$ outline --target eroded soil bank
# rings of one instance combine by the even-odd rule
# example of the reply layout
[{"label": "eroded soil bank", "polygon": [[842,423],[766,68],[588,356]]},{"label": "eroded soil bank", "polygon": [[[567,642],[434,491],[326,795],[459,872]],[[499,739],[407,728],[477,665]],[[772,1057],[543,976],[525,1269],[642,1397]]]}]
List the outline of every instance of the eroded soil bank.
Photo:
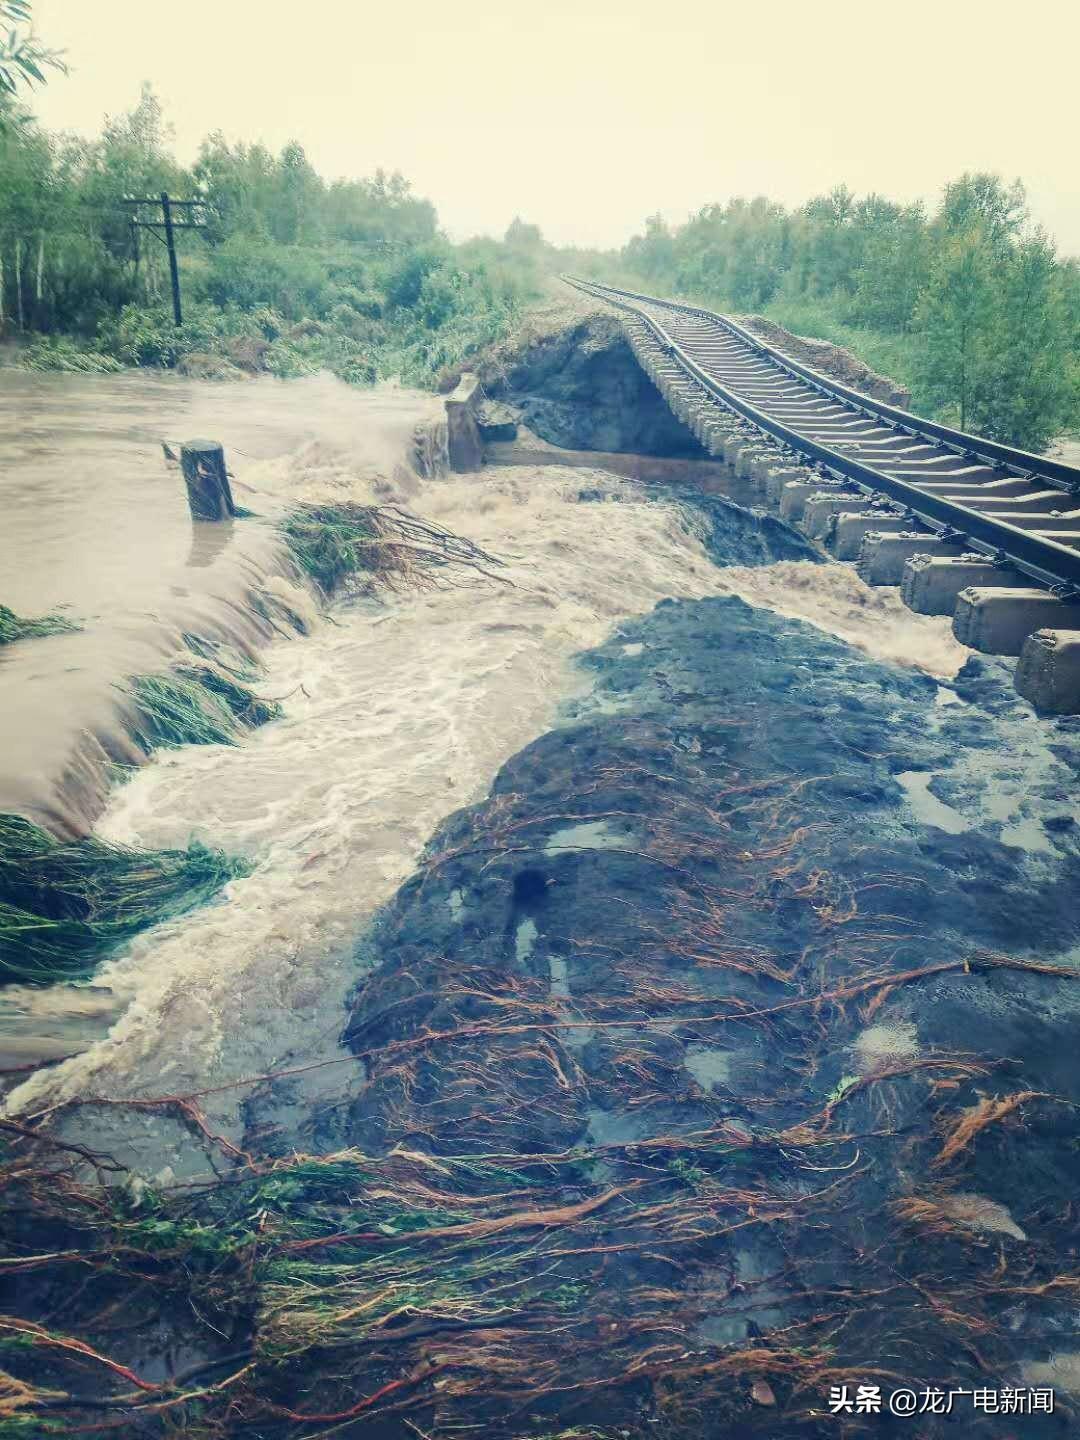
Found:
[{"label": "eroded soil bank", "polygon": [[[626,339],[617,311],[576,293],[530,313],[520,331],[441,377],[440,389],[452,389],[465,367],[477,374],[488,396],[513,407],[526,427],[543,441],[572,450],[588,450],[693,459],[708,458],[692,433],[677,420],[638,363]],[[909,393],[856,358],[850,351],[829,342],[798,336],[759,315],[736,317],[770,345],[844,383],[894,405],[907,406]]]},{"label": "eroded soil bank", "polygon": [[[583,655],[590,688],[563,706],[561,722],[504,764],[486,798],[444,821],[409,878],[363,936],[343,1040],[314,1105],[295,1074],[246,1088],[245,1134],[217,1146],[220,1184],[105,1205],[27,1164],[18,1183],[36,1229],[7,1217],[24,1268],[15,1313],[70,1330],[144,1381],[214,1362],[168,1391],[139,1389],[100,1366],[77,1387],[135,1434],[184,1423],[203,1436],[320,1434],[550,1436],[758,1436],[905,1433],[912,1422],[823,1416],[830,1384],[984,1387],[1060,1375],[1057,1414],[1024,1419],[1022,1434],[1070,1434],[1069,1360],[1077,1299],[1075,1064],[1078,837],[1071,811],[1080,747],[1075,721],[1036,721],[995,666],[971,660],[949,684],[728,594],[666,600]],[[716,563],[748,568],[800,564],[797,538],[734,507],[713,505],[703,537]],[[76,1389],[63,1356],[32,1334],[11,1366],[21,1381]],[[1000,1418],[968,1410],[954,1419],[920,1416],[919,1436],[1002,1435]],[[212,1095],[190,1093],[150,1104],[198,1132]],[[161,1325],[191,1348],[180,1359],[152,1336]],[[60,1298],[88,1276],[95,1284],[59,1314]]]}]

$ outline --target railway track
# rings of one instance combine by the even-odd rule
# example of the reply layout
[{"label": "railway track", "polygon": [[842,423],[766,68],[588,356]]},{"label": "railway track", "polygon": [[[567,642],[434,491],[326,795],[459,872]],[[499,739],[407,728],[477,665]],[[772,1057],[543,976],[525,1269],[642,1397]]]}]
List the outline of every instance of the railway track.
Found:
[{"label": "railway track", "polygon": [[730,463],[756,502],[764,501],[841,559],[853,561],[868,583],[899,585],[906,604],[920,613],[952,614],[956,637],[976,650],[1019,657],[1017,688],[1044,709],[1080,712],[1080,469],[932,422],[861,394],[776,350],[728,317],[697,307],[566,276],[567,284],[620,309],[634,353],[672,408],[710,453]]}]

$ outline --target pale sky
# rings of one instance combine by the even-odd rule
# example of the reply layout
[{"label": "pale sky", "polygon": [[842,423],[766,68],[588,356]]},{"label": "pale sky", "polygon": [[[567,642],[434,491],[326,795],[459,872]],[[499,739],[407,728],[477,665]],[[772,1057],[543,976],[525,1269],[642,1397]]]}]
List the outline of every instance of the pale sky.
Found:
[{"label": "pale sky", "polygon": [[966,170],[987,169],[1026,181],[1033,213],[1067,253],[1080,253],[1080,186],[1077,168],[1080,8],[1076,0],[913,0],[877,5],[871,0],[685,0],[680,5],[657,0],[457,0],[454,5],[426,0],[181,0],[35,0],[40,38],[66,50],[71,76],[54,78],[32,103],[46,126],[94,134],[104,114],[132,108],[143,80],[150,80],[175,128],[177,156],[188,163],[209,130],[278,148],[295,137],[327,178],[398,169],[437,206],[442,225],[455,237],[503,231],[516,213],[540,226],[553,242],[619,246],[654,210],[677,222],[707,202],[763,193],[792,206],[840,182],[897,199],[935,198],[944,182]]}]

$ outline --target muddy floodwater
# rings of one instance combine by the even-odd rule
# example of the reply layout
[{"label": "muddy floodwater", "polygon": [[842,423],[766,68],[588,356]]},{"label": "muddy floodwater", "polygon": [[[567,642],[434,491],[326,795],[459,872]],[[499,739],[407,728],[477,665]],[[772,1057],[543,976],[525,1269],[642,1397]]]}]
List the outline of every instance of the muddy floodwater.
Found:
[{"label": "muddy floodwater", "polygon": [[[80,1052],[18,1088],[18,1106],[91,1092],[121,1097],[196,1089],[335,1054],[346,995],[360,973],[355,944],[364,924],[404,880],[440,818],[481,796],[502,763],[550,726],[585,683],[575,657],[604,639],[614,625],[667,599],[731,593],[786,616],[804,617],[870,654],[951,677],[966,657],[942,621],[914,618],[891,592],[869,590],[849,568],[787,558],[770,565],[714,564],[705,527],[676,500],[605,474],[551,467],[512,467],[423,481],[410,466],[412,432],[442,410],[435,397],[390,386],[359,392],[330,378],[231,385],[140,375],[74,378],[6,373],[2,407],[3,482],[10,523],[3,536],[4,601],[23,614],[58,610],[84,627],[80,632],[10,645],[0,657],[0,806],[57,829],[154,849],[204,842],[252,864],[215,905],[146,931],[105,965],[91,984],[40,992],[10,985],[0,995],[0,1029],[11,1059]],[[291,584],[274,523],[291,500],[396,500],[480,544],[507,564],[498,584],[338,604],[310,636],[268,642],[252,604],[267,584]],[[282,698],[284,716],[237,747],[210,745],[161,751],[118,786],[113,762],[130,760],[121,681],[165,664],[191,630],[253,649],[266,665],[263,694]],[[181,477],[160,449],[196,435],[220,439],[226,446],[237,502],[256,514],[225,526],[191,525]],[[186,1139],[156,1118],[145,1127],[145,1160],[175,1166]],[[241,1093],[226,1091],[209,1105],[217,1124],[239,1135]]]},{"label": "muddy floodwater", "polygon": [[[335,443],[346,454],[363,442],[363,467],[390,480],[414,426],[433,412],[432,397],[392,388],[357,393],[324,377],[287,384],[270,380],[230,387],[166,376],[73,377],[4,371],[0,383],[0,587],[4,603],[23,616],[55,611],[80,625],[79,632],[39,645],[13,647],[0,658],[0,683],[19,700],[0,710],[0,810],[19,810],[60,832],[82,833],[97,815],[104,796],[103,761],[129,761],[115,682],[160,667],[189,631],[248,645],[257,641],[259,621],[251,606],[252,593],[283,568],[281,550],[272,523],[281,506],[282,466],[271,463],[313,444]],[[250,522],[192,526],[179,469],[166,463],[161,443],[226,436],[237,504],[258,513]]]}]

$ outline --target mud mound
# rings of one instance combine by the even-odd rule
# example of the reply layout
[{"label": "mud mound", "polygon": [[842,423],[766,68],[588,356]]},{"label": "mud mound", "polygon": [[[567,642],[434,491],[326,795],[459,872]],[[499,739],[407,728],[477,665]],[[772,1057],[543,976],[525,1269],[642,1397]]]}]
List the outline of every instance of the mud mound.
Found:
[{"label": "mud mound", "polygon": [[[994,666],[969,665],[956,688],[979,702],[941,705],[937,683],[731,596],[663,602],[583,657],[595,687],[551,730],[505,763],[485,800],[451,815],[358,949],[368,973],[351,998],[342,1057],[313,1110],[287,1070],[251,1097],[243,1146],[219,1144],[232,1169],[221,1185],[180,1191],[179,1209],[108,1213],[76,1190],[61,1199],[82,1207],[79,1233],[14,1232],[23,1268],[11,1306],[24,1315],[46,1266],[106,1282],[103,1291],[55,1282],[39,1314],[100,1307],[79,1335],[120,1364],[140,1367],[137,1331],[163,1304],[214,1326],[219,1383],[200,1376],[189,1413],[213,1436],[327,1434],[358,1421],[380,1438],[479,1432],[496,1440],[811,1437],[902,1432],[878,1414],[839,1422],[827,1414],[830,1386],[967,1390],[951,1417],[927,1408],[916,1425],[921,1440],[1002,1435],[999,1416],[973,1408],[972,1392],[1052,1375],[1065,1387],[1077,1299],[1076,1021],[1080,840],[1055,819],[1080,767],[1080,738],[1067,722],[1033,722]],[[106,1403],[85,1378],[69,1407],[103,1406],[149,1435],[185,1422],[172,1388],[135,1394],[113,1368]],[[708,541],[726,559],[774,558],[770,537],[733,506]],[[50,1384],[55,1334],[15,1324],[14,1383]],[[943,830],[913,808],[912,775],[943,792],[963,824]],[[182,1116],[211,1140],[206,1092],[131,1103]],[[1042,840],[1025,848],[1005,833],[1001,800],[1015,791]],[[1071,1434],[1070,1397],[1059,1390],[1056,1415],[1024,1415],[1024,1438]],[[59,1205],[59,1187],[23,1170],[40,1215]],[[42,1389],[34,1403],[57,1414],[64,1404]],[[366,854],[354,883],[372,884]]]},{"label": "mud mound", "polygon": [[[677,420],[638,364],[626,340],[619,317],[607,308],[579,304],[553,306],[530,313],[522,329],[469,362],[468,368],[478,374],[487,396],[513,406],[527,426],[544,441],[569,449],[632,453],[651,456],[702,458],[706,455],[690,431]],[[848,350],[825,341],[798,336],[760,315],[738,317],[747,327],[777,349],[870,396],[906,408],[911,394],[891,379],[877,374]],[[451,390],[461,377],[462,366],[445,371],[439,381],[440,390]]]},{"label": "mud mound", "polygon": [[910,392],[890,378],[879,374],[844,347],[820,339],[796,335],[775,322],[759,315],[737,316],[741,324],[779,351],[868,396],[907,410],[911,402]]},{"label": "mud mound", "polygon": [[[618,318],[608,310],[559,310],[532,315],[523,330],[469,363],[489,397],[514,405],[530,429],[547,442],[571,449],[699,458],[706,456],[691,432],[676,419],[633,355]],[[442,376],[439,388],[446,388],[461,372],[455,371]]]}]

